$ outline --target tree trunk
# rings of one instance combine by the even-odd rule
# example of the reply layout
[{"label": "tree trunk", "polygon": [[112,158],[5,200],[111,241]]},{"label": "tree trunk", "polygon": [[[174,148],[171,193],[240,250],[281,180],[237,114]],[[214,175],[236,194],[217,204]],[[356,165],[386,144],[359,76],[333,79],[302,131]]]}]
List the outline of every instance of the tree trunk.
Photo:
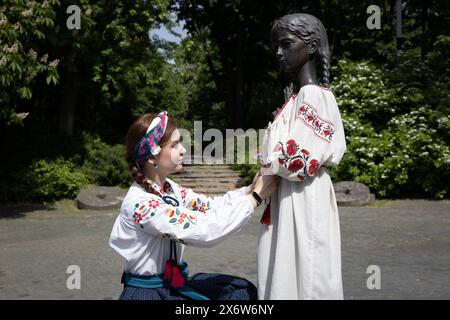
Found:
[{"label": "tree trunk", "polygon": [[235,50],[236,68],[235,70],[236,76],[234,87],[233,123],[233,128],[243,128],[243,118],[244,114],[243,112],[245,100],[244,93],[245,80],[244,77],[243,51],[242,39],[239,34],[237,41]]},{"label": "tree trunk", "polygon": [[71,53],[68,58],[66,71],[64,74],[64,78],[61,84],[62,90],[60,99],[59,112],[59,118],[58,135],[61,137],[72,137],[74,133],[75,112],[76,108],[79,88],[77,70],[72,66],[75,66],[75,54]]},{"label": "tree trunk", "polygon": [[401,0],[397,0],[396,3],[395,11],[396,13],[396,32],[397,46],[397,50],[401,50],[402,46],[402,2]]},{"label": "tree trunk", "polygon": [[424,59],[428,51],[428,1],[424,0],[421,1],[422,6],[421,11],[422,36],[421,47],[421,56],[422,60]]}]

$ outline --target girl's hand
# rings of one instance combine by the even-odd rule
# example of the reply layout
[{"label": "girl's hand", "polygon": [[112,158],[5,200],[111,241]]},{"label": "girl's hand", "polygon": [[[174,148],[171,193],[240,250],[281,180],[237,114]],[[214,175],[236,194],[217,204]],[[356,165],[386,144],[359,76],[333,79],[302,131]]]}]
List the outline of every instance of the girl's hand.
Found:
[{"label": "girl's hand", "polygon": [[257,179],[261,176],[260,169],[255,175],[251,185],[249,186],[250,188],[250,192],[254,191]]},{"label": "girl's hand", "polygon": [[272,194],[278,189],[278,184],[280,180],[280,177],[276,175],[265,175],[263,176],[259,176],[256,180],[254,191],[260,196],[263,200],[267,198]]}]

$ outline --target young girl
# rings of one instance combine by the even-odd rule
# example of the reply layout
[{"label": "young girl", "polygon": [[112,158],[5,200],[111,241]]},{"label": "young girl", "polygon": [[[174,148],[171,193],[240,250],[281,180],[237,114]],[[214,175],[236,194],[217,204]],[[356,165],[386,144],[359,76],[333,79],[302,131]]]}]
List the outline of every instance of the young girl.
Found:
[{"label": "young girl", "polygon": [[121,279],[125,287],[119,299],[256,299],[256,288],[247,280],[231,276],[218,274],[199,274],[189,279],[187,265],[182,259],[184,246],[211,247],[238,231],[249,219],[256,206],[276,189],[276,179],[265,177],[257,178],[251,186],[228,192],[222,197],[209,198],[182,187],[167,178],[167,175],[181,170],[183,157],[185,150],[180,141],[180,133],[165,111],[157,115],[148,114],[141,117],[132,124],[126,138],[127,157],[134,181],[123,201],[120,211],[112,230],[109,242],[110,246],[126,259],[125,271]]},{"label": "young girl", "polygon": [[343,125],[335,98],[330,89],[317,86],[315,64],[321,65],[324,85],[329,86],[329,55],[327,35],[322,23],[316,18],[307,14],[294,14],[285,16],[275,23],[271,31],[271,39],[281,66],[287,78],[295,81],[300,89],[298,93],[290,96],[267,129],[262,146],[261,159],[264,169],[263,174],[274,174],[282,177],[277,194],[272,197],[263,217],[258,249],[258,299],[343,299],[341,272],[340,230],[337,204],[331,180],[326,167],[338,164],[344,154],[346,147]]}]

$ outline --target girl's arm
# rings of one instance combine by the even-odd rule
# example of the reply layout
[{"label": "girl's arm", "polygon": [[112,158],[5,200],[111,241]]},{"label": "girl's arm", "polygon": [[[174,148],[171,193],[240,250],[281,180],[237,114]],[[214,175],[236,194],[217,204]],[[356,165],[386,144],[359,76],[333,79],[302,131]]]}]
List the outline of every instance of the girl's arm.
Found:
[{"label": "girl's arm", "polygon": [[190,199],[191,203],[188,207],[179,206],[177,207],[166,203],[158,196],[151,194],[145,198],[141,198],[125,206],[125,217],[127,221],[135,226],[136,228],[154,236],[168,237],[187,245],[202,247],[209,247],[214,246],[239,230],[249,219],[254,209],[254,205],[249,196],[239,193],[242,191],[235,191],[227,194],[216,201],[204,196]]}]

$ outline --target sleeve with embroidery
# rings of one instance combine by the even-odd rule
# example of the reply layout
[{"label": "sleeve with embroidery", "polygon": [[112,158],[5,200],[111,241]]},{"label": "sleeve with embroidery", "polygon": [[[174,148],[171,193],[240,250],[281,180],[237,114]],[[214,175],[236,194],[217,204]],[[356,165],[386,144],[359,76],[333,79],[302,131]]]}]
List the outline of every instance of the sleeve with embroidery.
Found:
[{"label": "sleeve with embroidery", "polygon": [[329,95],[323,106],[315,105],[306,101],[296,101],[292,115],[286,128],[288,134],[286,139],[277,143],[269,156],[269,160],[271,164],[270,170],[271,172],[291,181],[301,182],[308,178],[315,176],[322,165],[337,165],[345,152],[346,147],[344,130],[338,107],[333,95]]},{"label": "sleeve with embroidery", "polygon": [[159,197],[155,195],[150,195],[144,199],[140,198],[132,204],[133,207],[128,209],[132,214],[132,220],[141,230],[152,235],[168,237],[187,245],[202,247],[212,247],[239,230],[249,219],[253,210],[251,203],[245,195],[236,194],[234,197],[226,197],[217,202],[213,199],[202,196],[192,197],[192,202],[195,198],[195,202],[190,207],[178,206],[174,206],[166,203]]},{"label": "sleeve with embroidery", "polygon": [[210,209],[213,205],[219,207],[226,205],[226,203],[232,201],[233,198],[241,196],[246,194],[247,187],[243,187],[235,190],[230,191],[226,193],[222,196],[208,197],[205,195],[196,193],[191,189],[181,187],[181,193],[183,201],[185,207],[192,210],[197,211],[205,212]]}]

